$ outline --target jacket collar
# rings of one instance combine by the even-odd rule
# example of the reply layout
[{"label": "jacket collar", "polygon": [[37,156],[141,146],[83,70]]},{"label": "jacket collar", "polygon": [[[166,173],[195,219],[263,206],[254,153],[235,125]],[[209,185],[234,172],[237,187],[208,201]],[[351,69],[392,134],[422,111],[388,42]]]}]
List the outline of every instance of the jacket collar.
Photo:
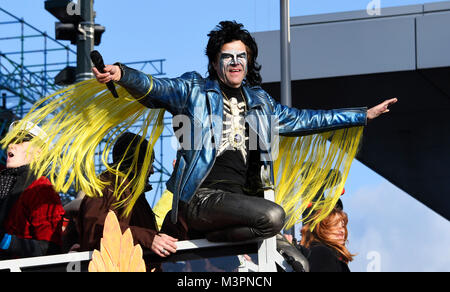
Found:
[{"label": "jacket collar", "polygon": [[[247,100],[247,102],[249,109],[252,109],[258,107],[265,105],[264,104],[261,98],[257,95],[256,95],[254,91],[249,89],[261,89],[261,87],[257,86],[253,87],[249,87],[244,84],[243,89],[244,94]],[[213,80],[208,78],[206,81],[205,88],[206,91],[213,91],[220,95],[222,95],[221,90],[219,84],[217,80]]]}]

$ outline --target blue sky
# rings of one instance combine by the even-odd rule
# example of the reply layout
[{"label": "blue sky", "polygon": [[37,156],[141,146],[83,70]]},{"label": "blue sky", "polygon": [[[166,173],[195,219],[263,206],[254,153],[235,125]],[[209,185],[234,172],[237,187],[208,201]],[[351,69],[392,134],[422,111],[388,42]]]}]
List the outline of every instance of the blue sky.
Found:
[{"label": "blue sky", "polygon": [[[187,71],[197,71],[205,76],[208,61],[204,55],[208,32],[221,20],[235,20],[243,23],[250,32],[279,29],[279,0],[231,0],[227,1],[199,0],[192,1],[178,0],[166,1],[146,0],[120,1],[96,0],[94,6],[97,13],[96,22],[107,27],[101,45],[96,48],[103,54],[106,63],[139,61],[166,58],[164,69],[168,77],[175,77]],[[349,265],[352,271],[364,271],[373,268],[383,271],[450,271],[450,225],[448,221],[435,213],[360,163],[355,162],[350,173],[343,199],[345,209],[349,216],[349,241],[350,251],[357,254],[354,262]],[[44,10],[44,1],[28,0],[0,0],[0,6],[53,36],[55,18]],[[291,16],[296,16],[366,9],[371,0],[291,0]],[[381,7],[428,3],[437,1],[413,0],[380,0]],[[0,25],[0,37],[11,34]],[[168,154],[165,162],[169,170],[172,157]]]}]

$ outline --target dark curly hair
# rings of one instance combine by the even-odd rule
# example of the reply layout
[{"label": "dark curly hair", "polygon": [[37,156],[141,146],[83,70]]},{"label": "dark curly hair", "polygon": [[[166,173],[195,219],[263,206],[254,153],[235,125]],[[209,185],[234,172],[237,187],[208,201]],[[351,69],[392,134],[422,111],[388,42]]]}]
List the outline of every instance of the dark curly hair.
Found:
[{"label": "dark curly hair", "polygon": [[241,41],[247,46],[248,61],[248,72],[245,81],[251,86],[256,86],[261,85],[262,79],[260,74],[261,66],[256,61],[258,53],[258,50],[256,42],[249,32],[240,24],[235,21],[222,21],[208,35],[209,39],[206,49],[206,54],[209,60],[208,68],[209,78],[218,80],[218,76],[213,64],[218,61],[218,55],[221,50],[223,45],[235,41]]}]

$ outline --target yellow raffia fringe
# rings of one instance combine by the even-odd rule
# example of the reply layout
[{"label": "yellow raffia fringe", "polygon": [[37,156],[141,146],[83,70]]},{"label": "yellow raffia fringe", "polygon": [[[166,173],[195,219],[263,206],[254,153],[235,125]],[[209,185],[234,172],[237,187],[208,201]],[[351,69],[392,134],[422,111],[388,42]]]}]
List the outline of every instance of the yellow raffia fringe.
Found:
[{"label": "yellow raffia fringe", "polygon": [[[0,142],[4,148],[16,138],[25,135],[20,130],[26,121],[39,125],[48,135],[49,139],[43,143],[35,138],[32,142],[42,149],[40,155],[32,162],[31,167],[38,176],[44,175],[48,176],[57,191],[65,193],[73,185],[77,191],[81,189],[89,196],[93,197],[102,195],[102,189],[110,183],[100,179],[95,166],[95,156],[102,152],[102,161],[107,170],[118,175],[115,193],[118,202],[117,206],[124,207],[124,215],[128,216],[139,196],[144,190],[151,161],[151,152],[163,129],[164,109],[149,109],[143,106],[122,87],[116,88],[120,98],[114,98],[103,84],[98,83],[95,78],[75,84],[38,101],[20,123]],[[114,170],[108,165],[108,157],[112,147],[119,136],[124,132],[129,131],[134,124],[143,119],[143,123],[139,133],[142,137],[136,150],[131,168],[127,174],[120,173],[117,166]],[[147,136],[149,142],[146,151],[146,158],[142,166],[137,166],[138,153],[142,142]],[[130,198],[122,198],[122,194],[128,186],[132,191]],[[103,149],[98,149],[102,141],[106,143]]]},{"label": "yellow raffia fringe", "polygon": [[308,217],[307,222],[312,221],[312,229],[332,211],[342,193],[352,162],[357,153],[363,132],[363,127],[349,128],[301,137],[280,137],[277,159],[274,163],[275,189],[276,202],[284,208],[287,216],[285,228],[290,228],[295,224],[305,220],[301,216],[311,202],[313,206],[306,212],[310,216],[313,211],[322,210],[314,215]]}]

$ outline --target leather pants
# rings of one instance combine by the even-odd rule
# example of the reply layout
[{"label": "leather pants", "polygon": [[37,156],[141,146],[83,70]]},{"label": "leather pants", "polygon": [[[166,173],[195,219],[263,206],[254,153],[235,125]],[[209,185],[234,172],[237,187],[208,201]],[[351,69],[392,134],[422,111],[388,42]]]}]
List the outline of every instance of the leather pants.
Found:
[{"label": "leather pants", "polygon": [[225,191],[202,188],[201,187],[186,206],[186,220],[189,228],[205,234],[208,240],[216,242],[230,242],[243,241],[255,239],[263,239],[271,237],[280,232],[284,225],[285,215],[283,208],[275,203],[263,198],[249,196],[242,194],[226,192]]}]

